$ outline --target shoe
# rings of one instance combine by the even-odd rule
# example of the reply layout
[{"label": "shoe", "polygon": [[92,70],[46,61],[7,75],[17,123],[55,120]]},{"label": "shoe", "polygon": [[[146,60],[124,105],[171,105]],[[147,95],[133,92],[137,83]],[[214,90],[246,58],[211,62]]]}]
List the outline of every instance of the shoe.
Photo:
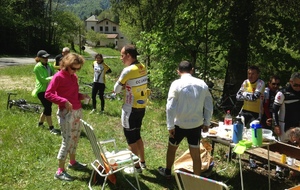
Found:
[{"label": "shoe", "polygon": [[145,162],[139,162],[139,164],[142,169],[146,169],[147,167]]},{"label": "shoe", "polygon": [[165,177],[167,178],[165,179],[170,179],[171,177],[171,175],[166,174],[165,169],[166,171],[166,168],[160,167],[158,169],[159,174],[160,174]]},{"label": "shoe", "polygon": [[92,111],[88,114],[92,114],[97,111],[96,110],[96,109],[92,109]]},{"label": "shoe", "polygon": [[135,170],[138,174],[142,174],[142,168],[141,167],[137,168],[135,166]]},{"label": "shoe", "polygon": [[250,168],[254,169],[257,168],[257,165],[254,159],[249,159],[249,164]]},{"label": "shoe", "polygon": [[86,170],[87,168],[87,164],[83,164],[79,162],[76,162],[76,163],[72,165],[70,163],[68,166],[69,169],[78,170],[78,171],[82,170]]},{"label": "shoe", "polygon": [[54,179],[57,179],[67,181],[73,181],[74,179],[74,178],[64,171],[62,173],[58,174],[57,173],[54,175]]},{"label": "shoe", "polygon": [[45,127],[43,124],[39,125],[40,124],[36,125],[40,128],[44,129]]},{"label": "shoe", "polygon": [[50,130],[50,133],[56,135],[60,135],[62,133],[60,131],[54,128]]}]

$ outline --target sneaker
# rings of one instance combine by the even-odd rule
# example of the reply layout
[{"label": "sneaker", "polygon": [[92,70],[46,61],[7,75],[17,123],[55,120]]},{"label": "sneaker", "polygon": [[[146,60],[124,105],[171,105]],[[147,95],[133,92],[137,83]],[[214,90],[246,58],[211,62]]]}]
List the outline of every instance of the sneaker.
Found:
[{"label": "sneaker", "polygon": [[171,175],[166,174],[165,169],[166,171],[166,168],[160,167],[158,169],[159,174],[160,174],[165,177],[167,178],[165,179],[170,179],[171,177]]},{"label": "sneaker", "polygon": [[74,178],[64,171],[62,173],[58,174],[57,173],[54,175],[54,179],[57,179],[67,181],[73,181],[74,179]]},{"label": "sneaker", "polygon": [[50,133],[56,135],[60,135],[62,133],[60,131],[54,128],[50,130]]},{"label": "sneaker", "polygon": [[69,169],[78,170],[78,171],[82,170],[86,170],[87,168],[87,164],[83,164],[79,162],[76,162],[76,163],[72,165],[70,163],[68,166]]},{"label": "sneaker", "polygon": [[96,109],[92,109],[92,111],[88,114],[92,114],[97,111],[96,110]]},{"label": "sneaker", "polygon": [[145,162],[139,162],[139,164],[142,169],[146,169],[147,167]]},{"label": "sneaker", "polygon": [[250,168],[254,169],[257,168],[257,165],[254,159],[249,159],[249,162]]},{"label": "sneaker", "polygon": [[135,170],[138,174],[142,174],[142,168],[141,167],[137,168],[135,166]]}]

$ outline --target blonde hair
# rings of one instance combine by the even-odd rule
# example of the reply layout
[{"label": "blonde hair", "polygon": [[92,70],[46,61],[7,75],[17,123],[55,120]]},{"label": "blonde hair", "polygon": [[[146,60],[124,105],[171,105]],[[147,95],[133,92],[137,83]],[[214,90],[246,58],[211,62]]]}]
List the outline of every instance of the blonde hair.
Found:
[{"label": "blonde hair", "polygon": [[75,53],[70,53],[63,57],[63,58],[60,63],[60,66],[62,70],[66,70],[69,67],[73,65],[81,65],[81,66],[83,65],[85,61],[83,57],[82,56]]}]

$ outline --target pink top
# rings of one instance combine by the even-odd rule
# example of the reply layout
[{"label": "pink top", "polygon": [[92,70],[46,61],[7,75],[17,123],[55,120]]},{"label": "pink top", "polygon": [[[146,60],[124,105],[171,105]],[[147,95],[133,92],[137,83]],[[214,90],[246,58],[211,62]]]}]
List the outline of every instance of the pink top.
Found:
[{"label": "pink top", "polygon": [[81,101],[79,101],[84,99],[84,98],[83,94],[79,93],[79,91],[78,78],[76,74],[71,74],[67,71],[63,70],[61,70],[55,74],[51,80],[45,93],[45,98],[59,106],[59,109],[65,109],[65,105],[68,100],[71,103],[73,107],[73,110],[77,110],[81,108]]}]

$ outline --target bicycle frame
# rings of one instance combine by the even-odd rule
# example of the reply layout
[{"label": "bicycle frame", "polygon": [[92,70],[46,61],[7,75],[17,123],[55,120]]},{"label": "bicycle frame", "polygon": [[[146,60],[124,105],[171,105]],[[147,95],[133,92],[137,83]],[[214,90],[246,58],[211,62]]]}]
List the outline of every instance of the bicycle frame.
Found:
[{"label": "bicycle frame", "polygon": [[42,109],[41,105],[34,103],[29,103],[25,101],[27,100],[21,99],[15,100],[11,100],[11,95],[18,95],[15,93],[8,92],[10,93],[6,93],[8,94],[7,105],[7,109],[12,107],[15,106],[24,111],[39,113],[40,113]]}]

